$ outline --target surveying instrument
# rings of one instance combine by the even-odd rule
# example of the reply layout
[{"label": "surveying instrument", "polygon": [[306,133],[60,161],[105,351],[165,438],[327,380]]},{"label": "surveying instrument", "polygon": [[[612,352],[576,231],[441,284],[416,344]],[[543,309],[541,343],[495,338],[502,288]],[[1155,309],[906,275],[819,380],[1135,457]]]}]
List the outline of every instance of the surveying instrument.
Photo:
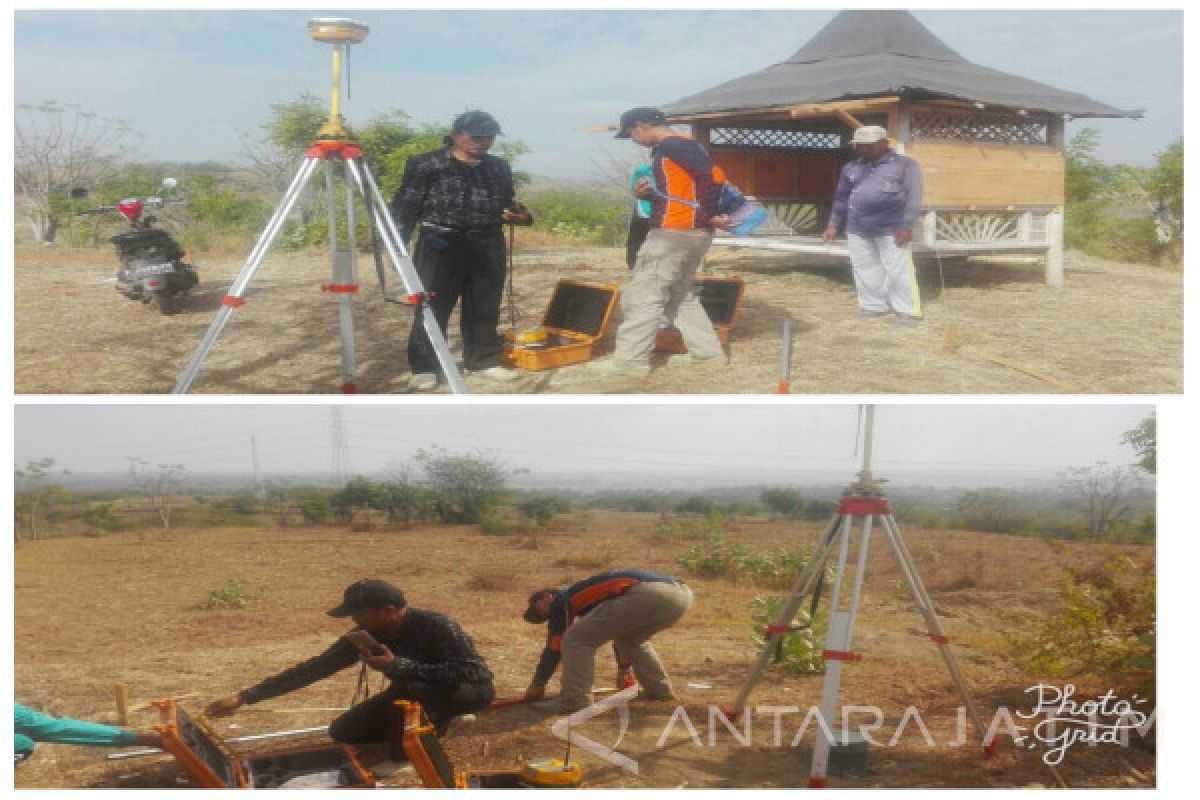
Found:
[{"label": "surveying instrument", "polygon": [[[844,663],[862,661],[863,655],[852,650],[852,637],[863,586],[870,538],[874,527],[880,528],[895,554],[916,605],[927,626],[927,636],[936,644],[986,754],[993,757],[997,749],[982,721],[934,607],[892,513],[890,504],[871,471],[874,418],[874,405],[866,405],[863,426],[863,462],[857,481],[846,488],[831,520],[775,621],[764,629],[765,642],[750,673],[739,690],[733,704],[725,709],[729,720],[740,719],[752,690],[762,677],[784,635],[809,627],[795,624],[797,614],[809,597],[815,609],[830,556],[837,550],[836,569],[831,593],[825,648],[821,654],[826,666],[820,705],[820,718],[808,785],[811,789],[824,787],[835,735],[832,729]],[[854,564],[848,563],[853,546]]]},{"label": "surveying instrument", "polygon": [[[403,303],[412,306],[432,345],[445,378],[453,393],[466,393],[466,388],[437,322],[428,307],[428,297],[354,134],[347,128],[341,112],[341,96],[348,45],[362,43],[370,32],[367,24],[344,18],[315,18],[308,22],[308,33],[314,41],[333,46],[331,114],[318,131],[305,159],[228,291],[217,314],[175,386],[173,394],[187,393],[233,312],[245,304],[244,293],[318,166],[324,162],[333,281],[320,288],[338,296],[344,394],[357,392],[352,295],[358,292],[355,252],[355,189],[364,201],[370,226],[380,239],[407,293]],[[340,171],[345,188],[346,236],[340,238],[334,174]]]}]

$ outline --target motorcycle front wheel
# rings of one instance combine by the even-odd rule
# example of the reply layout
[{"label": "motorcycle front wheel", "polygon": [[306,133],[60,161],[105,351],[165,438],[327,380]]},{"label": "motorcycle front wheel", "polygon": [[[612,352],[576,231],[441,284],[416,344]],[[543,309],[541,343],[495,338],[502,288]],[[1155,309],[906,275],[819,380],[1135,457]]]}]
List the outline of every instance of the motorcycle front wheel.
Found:
[{"label": "motorcycle front wheel", "polygon": [[158,310],[164,315],[173,315],[178,313],[180,309],[179,295],[174,292],[166,290],[152,292],[152,298],[154,303]]}]

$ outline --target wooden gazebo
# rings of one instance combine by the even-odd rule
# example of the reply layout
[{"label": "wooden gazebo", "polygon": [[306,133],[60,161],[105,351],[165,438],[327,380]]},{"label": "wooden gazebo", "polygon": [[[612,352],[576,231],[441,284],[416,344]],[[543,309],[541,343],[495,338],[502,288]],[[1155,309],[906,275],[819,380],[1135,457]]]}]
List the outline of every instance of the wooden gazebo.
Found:
[{"label": "wooden gazebo", "polygon": [[1089,117],[1141,117],[1141,112],[1115,109],[1079,95],[973,64],[948,47],[905,10],[843,11],[788,60],[663,106],[672,123],[688,124],[737,186],[769,207],[781,226],[764,236],[717,239],[727,245],[807,252],[837,252],[814,239],[827,222],[840,166],[852,157],[845,143],[858,125],[882,125],[888,129],[896,150],[918,160],[925,176],[924,213],[914,234],[915,251],[950,256],[996,253],[1030,253],[1044,256],[1047,284],[1063,283],[1062,234],[1065,172],[1064,129],[1067,119]]}]

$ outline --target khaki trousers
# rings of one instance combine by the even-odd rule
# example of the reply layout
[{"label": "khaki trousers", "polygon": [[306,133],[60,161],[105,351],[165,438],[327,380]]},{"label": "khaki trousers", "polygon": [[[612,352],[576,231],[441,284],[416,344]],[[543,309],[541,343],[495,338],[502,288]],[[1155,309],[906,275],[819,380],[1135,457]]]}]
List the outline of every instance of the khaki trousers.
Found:
[{"label": "khaki trousers", "polygon": [[578,709],[591,704],[591,694],[594,677],[596,651],[610,640],[630,662],[644,695],[651,698],[670,698],[673,694],[669,678],[649,639],[655,634],[675,624],[691,606],[693,597],[690,588],[680,584],[660,582],[646,582],[633,585],[618,597],[601,603],[571,625],[564,634],[561,645],[562,665],[560,704],[568,709]]},{"label": "khaki trousers", "polygon": [[711,230],[654,229],[650,231],[639,251],[630,279],[621,292],[622,321],[617,331],[614,361],[621,366],[647,366],[661,322],[664,318],[678,329],[691,356],[696,359],[724,358],[723,348],[703,307],[695,295],[693,281],[713,238]]}]

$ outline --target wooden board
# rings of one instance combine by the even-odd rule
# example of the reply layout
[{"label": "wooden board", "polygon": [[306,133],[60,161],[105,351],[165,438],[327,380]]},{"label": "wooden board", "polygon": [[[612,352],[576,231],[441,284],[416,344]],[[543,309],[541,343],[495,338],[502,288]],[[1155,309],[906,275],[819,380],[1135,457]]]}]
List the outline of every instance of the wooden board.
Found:
[{"label": "wooden board", "polygon": [[925,183],[923,202],[924,206],[1004,206],[1039,205],[1062,206],[1065,194],[1065,159],[1059,148],[1044,146],[933,142],[917,140],[909,143],[906,153],[921,165]]},{"label": "wooden board", "polygon": [[725,171],[728,179],[745,194],[760,197],[794,197],[811,199],[831,199],[836,189],[840,165],[839,155],[836,151],[812,152],[719,146],[711,146],[710,151],[713,158]]}]

